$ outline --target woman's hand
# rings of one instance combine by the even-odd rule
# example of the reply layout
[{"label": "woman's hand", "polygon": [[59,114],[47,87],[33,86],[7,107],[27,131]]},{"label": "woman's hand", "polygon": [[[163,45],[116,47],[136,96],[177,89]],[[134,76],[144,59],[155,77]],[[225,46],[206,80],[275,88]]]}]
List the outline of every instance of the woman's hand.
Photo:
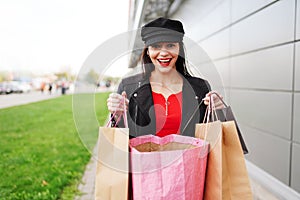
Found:
[{"label": "woman's hand", "polygon": [[[224,105],[222,101],[220,100],[224,98],[220,95],[220,94],[215,91],[210,91],[212,92],[207,93],[204,99],[202,100],[204,100],[204,104],[207,105],[209,105],[211,97],[213,98],[212,101],[213,99],[213,104],[212,104],[215,108],[216,109],[220,109],[224,108]],[[216,93],[217,94],[219,95],[217,97]],[[215,92],[216,94],[214,94]]]},{"label": "woman's hand", "polygon": [[128,105],[129,101],[126,97],[126,93],[124,90],[121,95],[117,93],[112,93],[110,94],[108,99],[107,100],[107,105],[109,112],[113,114],[113,113],[117,112],[116,113],[115,115],[120,116],[122,115],[124,111],[123,98],[125,98],[126,110],[128,109]]}]

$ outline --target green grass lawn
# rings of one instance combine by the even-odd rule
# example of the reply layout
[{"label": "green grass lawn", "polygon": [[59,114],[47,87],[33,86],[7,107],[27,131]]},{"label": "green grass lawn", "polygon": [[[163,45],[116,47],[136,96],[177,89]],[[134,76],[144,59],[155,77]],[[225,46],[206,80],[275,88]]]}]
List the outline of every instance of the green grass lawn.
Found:
[{"label": "green grass lawn", "polygon": [[[19,106],[4,109],[0,109],[0,199],[11,199],[15,200],[20,199],[28,199],[32,200],[39,199],[51,200],[52,199],[73,199],[78,192],[76,188],[80,181],[86,165],[89,162],[91,154],[85,147],[80,139],[74,122],[72,108],[72,96],[68,95],[45,101]],[[107,93],[102,94],[97,94],[95,100],[97,120],[102,125],[107,116],[106,103]],[[97,127],[90,127],[90,130],[87,129],[84,138],[89,141],[91,145],[96,143],[98,132]]]}]

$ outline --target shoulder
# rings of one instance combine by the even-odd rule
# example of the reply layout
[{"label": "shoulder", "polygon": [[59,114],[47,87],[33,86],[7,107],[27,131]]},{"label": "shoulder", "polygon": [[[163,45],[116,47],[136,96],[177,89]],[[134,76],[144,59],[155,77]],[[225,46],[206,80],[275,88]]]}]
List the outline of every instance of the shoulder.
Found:
[{"label": "shoulder", "polygon": [[144,75],[142,74],[137,74],[135,75],[129,76],[122,79],[119,85],[118,92],[119,93],[123,92],[121,91],[126,91],[127,94],[130,95],[134,92],[135,88],[136,90],[144,80]]},{"label": "shoulder", "polygon": [[189,76],[185,76],[187,77],[184,77],[194,89],[199,89],[206,90],[210,91],[211,90],[209,82],[207,80],[197,77]]},{"label": "shoulder", "polygon": [[143,81],[144,77],[144,75],[142,74],[137,74],[135,75],[129,76],[124,78],[121,80],[121,84],[125,86],[126,85],[136,84],[137,83]]}]

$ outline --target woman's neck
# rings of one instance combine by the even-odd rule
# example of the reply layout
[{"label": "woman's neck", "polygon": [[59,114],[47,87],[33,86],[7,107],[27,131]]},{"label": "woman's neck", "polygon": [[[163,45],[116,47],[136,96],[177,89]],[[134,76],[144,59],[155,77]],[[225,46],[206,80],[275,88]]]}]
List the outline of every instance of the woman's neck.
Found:
[{"label": "woman's neck", "polygon": [[160,73],[155,71],[151,72],[150,81],[155,83],[160,84],[163,86],[167,86],[171,84],[182,84],[182,79],[181,75],[176,71],[178,70],[173,70],[168,73]]},{"label": "woman's neck", "polygon": [[163,94],[166,98],[167,97],[172,94],[182,91],[183,80],[180,74],[175,70],[175,72],[170,73],[166,74],[158,73],[154,71],[151,73],[150,80],[151,87],[154,92]]}]

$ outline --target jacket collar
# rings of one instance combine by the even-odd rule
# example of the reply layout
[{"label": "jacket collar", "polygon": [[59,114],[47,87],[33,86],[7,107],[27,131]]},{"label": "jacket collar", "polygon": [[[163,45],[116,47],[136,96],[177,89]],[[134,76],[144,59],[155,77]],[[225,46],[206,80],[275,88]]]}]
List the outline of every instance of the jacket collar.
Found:
[{"label": "jacket collar", "polygon": [[[180,133],[184,135],[192,135],[195,133],[185,133],[185,131],[189,123],[192,122],[193,124],[193,119],[192,121],[193,116],[198,116],[200,115],[196,113],[199,112],[198,98],[199,98],[195,93],[187,77],[182,76],[183,80],[182,95],[182,115],[181,122]],[[156,127],[156,122],[155,112],[153,108],[154,103],[153,100],[152,92],[149,77],[146,77],[139,82],[139,87],[135,90],[133,94],[133,99],[134,97],[137,104],[137,105],[144,115],[146,116],[150,115],[151,120],[155,125],[154,127]],[[152,107],[153,111],[148,112],[150,111],[148,110]]]}]

